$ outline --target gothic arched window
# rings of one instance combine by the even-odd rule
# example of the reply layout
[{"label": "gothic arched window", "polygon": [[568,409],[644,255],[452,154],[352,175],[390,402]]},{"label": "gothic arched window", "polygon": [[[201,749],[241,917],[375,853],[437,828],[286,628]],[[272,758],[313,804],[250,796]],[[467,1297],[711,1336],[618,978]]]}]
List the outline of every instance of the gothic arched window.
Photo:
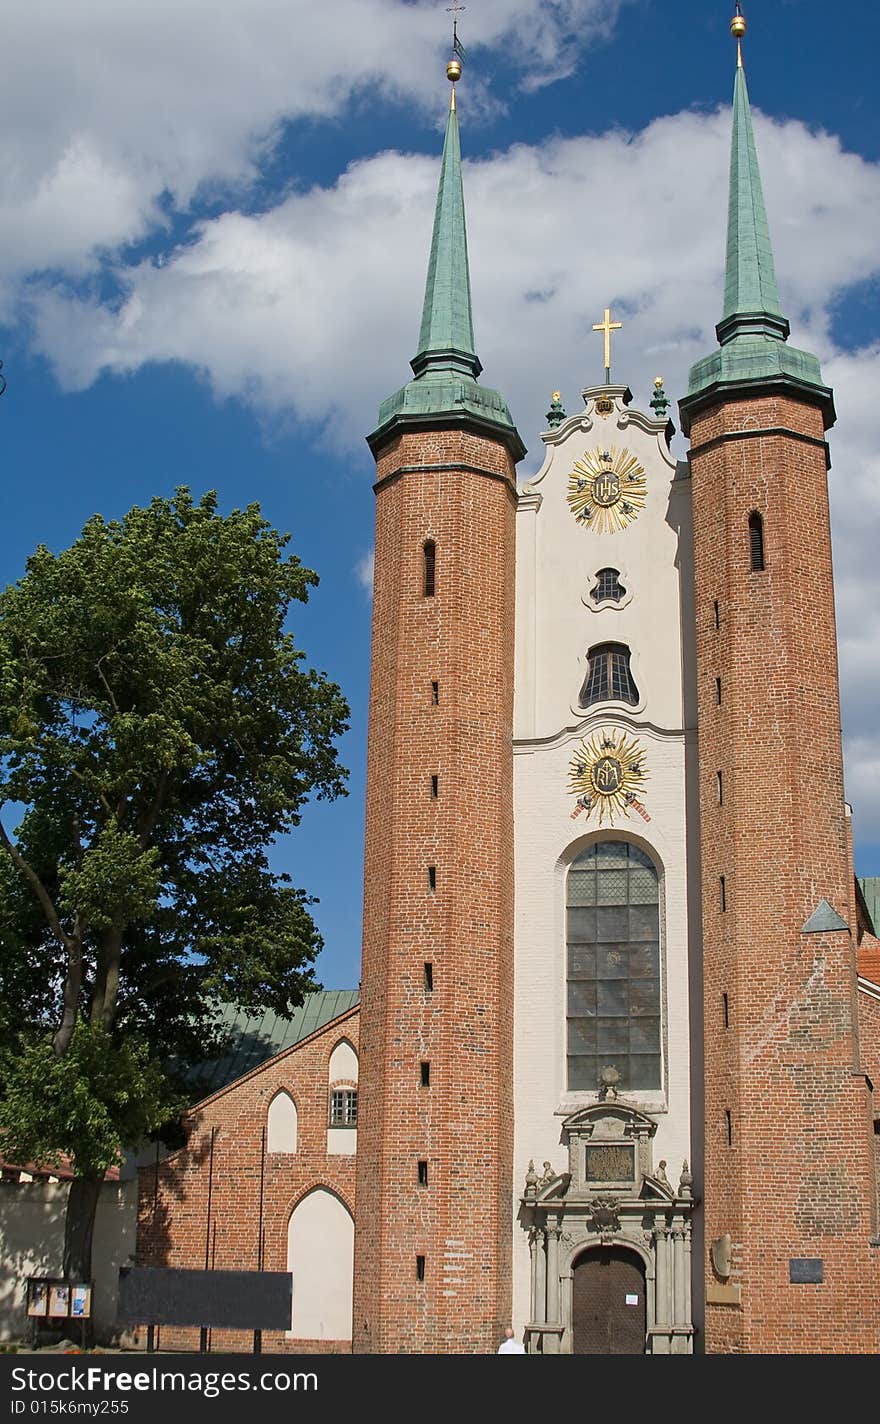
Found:
[{"label": "gothic arched window", "polygon": [[639,694],[630,669],[630,649],[623,644],[607,643],[590,648],[588,656],[588,670],[579,700],[581,706],[586,707],[601,701],[620,701],[633,705],[639,702]]},{"label": "gothic arched window", "polygon": [[619,570],[610,567],[600,569],[596,575],[596,583],[589,593],[594,602],[612,601],[619,602],[623,597],[626,591],[619,578]]},{"label": "gothic arched window", "polygon": [[627,841],[601,841],[589,847],[572,862],[567,875],[566,908],[567,966],[567,1083],[569,1091],[597,1091],[601,1069],[611,1066],[618,1071],[622,1090],[653,1090],[661,1087],[659,896],[658,873],[649,856]]}]

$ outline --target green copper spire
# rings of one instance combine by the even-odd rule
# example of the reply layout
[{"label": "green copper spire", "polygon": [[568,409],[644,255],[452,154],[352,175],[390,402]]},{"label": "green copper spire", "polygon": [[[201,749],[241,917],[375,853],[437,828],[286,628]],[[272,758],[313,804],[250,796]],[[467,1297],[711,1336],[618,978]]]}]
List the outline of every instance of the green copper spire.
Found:
[{"label": "green copper spire", "polygon": [[[366,438],[374,451],[399,424],[427,427],[465,423],[484,427],[507,444],[516,461],[526,453],[502,395],[477,383],[482,367],[475,351],[458,121],[453,87],[445,137],[417,355],[411,361],[414,378],[381,404],[376,431]],[[446,69],[453,86],[462,69],[455,59]]]},{"label": "green copper spire", "polygon": [[[733,124],[731,151],[726,272],[723,320],[749,313],[761,313],[784,320],[779,302],[774,265],[756,151],[744,68],[738,65],[734,83]],[[773,325],[778,334],[778,322]]]},{"label": "green copper spire", "polygon": [[417,356],[412,363],[417,374],[429,364],[440,364],[461,369],[473,376],[479,375],[480,364],[476,355],[473,330],[459,132],[456,108],[452,105],[449,111],[445,138]]},{"label": "green copper spire", "polygon": [[734,388],[783,383],[817,390],[826,409],[827,425],[834,421],[832,392],[824,386],[817,357],[787,345],[790,325],[781,311],[740,45],[746,27],[739,6],[731,30],[738,43],[738,59],[734,83],[725,284],[723,315],[715,330],[721,349],[695,363],[690,372],[688,395],[680,404],[684,433],[688,433],[692,408],[713,393],[733,392]]}]

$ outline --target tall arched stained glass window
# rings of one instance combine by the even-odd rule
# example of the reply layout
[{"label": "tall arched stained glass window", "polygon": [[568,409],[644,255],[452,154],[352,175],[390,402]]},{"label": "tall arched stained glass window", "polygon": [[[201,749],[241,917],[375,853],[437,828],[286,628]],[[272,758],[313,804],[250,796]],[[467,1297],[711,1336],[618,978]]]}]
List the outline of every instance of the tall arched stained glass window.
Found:
[{"label": "tall arched stained glass window", "polygon": [[569,1091],[597,1091],[600,1071],[608,1065],[618,1070],[622,1090],[658,1089],[661,1085],[659,895],[657,871],[649,856],[626,841],[601,841],[588,847],[570,866],[567,878],[566,911],[567,959],[567,1081]]}]

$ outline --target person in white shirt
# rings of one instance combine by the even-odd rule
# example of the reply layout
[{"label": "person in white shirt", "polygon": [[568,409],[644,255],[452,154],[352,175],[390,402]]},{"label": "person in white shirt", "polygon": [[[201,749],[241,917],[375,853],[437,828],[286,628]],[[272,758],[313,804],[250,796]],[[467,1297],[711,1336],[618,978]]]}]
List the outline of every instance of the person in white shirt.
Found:
[{"label": "person in white shirt", "polygon": [[504,1332],[504,1338],[498,1348],[497,1354],[508,1353],[525,1354],[526,1352],[522,1343],[515,1338],[515,1333],[512,1327],[508,1325]]}]

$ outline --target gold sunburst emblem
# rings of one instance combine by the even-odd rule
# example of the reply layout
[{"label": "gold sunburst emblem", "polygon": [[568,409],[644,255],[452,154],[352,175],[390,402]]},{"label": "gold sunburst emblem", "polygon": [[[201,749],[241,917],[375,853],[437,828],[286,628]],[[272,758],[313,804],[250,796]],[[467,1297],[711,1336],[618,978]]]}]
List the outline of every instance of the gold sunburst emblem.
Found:
[{"label": "gold sunburst emblem", "polygon": [[626,448],[619,450],[612,446],[608,448],[597,447],[594,451],[585,451],[583,457],[576,462],[569,477],[567,500],[577,520],[601,533],[612,532],[623,529],[634,520],[646,502],[647,484],[644,468]]},{"label": "gold sunburst emblem", "polygon": [[628,815],[631,807],[645,820],[651,818],[636,793],[643,785],[648,775],[644,763],[644,752],[637,740],[624,731],[602,729],[581,743],[569,765],[569,791],[578,798],[571,816],[575,818],[585,811],[589,815],[597,810],[600,827],[606,820],[613,825],[615,814]]}]

